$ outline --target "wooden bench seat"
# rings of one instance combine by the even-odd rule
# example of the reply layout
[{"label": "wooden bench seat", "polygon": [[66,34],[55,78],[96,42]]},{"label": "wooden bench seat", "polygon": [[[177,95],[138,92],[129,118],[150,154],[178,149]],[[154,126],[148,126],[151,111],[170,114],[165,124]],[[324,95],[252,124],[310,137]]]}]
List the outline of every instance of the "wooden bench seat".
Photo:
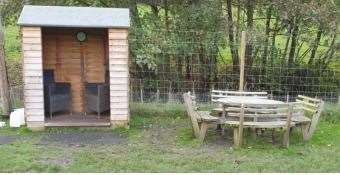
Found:
[{"label": "wooden bench seat", "polygon": [[205,138],[206,133],[209,128],[216,127],[219,122],[220,124],[219,118],[212,116],[211,116],[209,111],[199,111],[194,96],[192,96],[190,92],[183,94],[183,97],[188,116],[189,116],[190,120],[191,121],[195,136],[200,139],[201,142],[203,142]]},{"label": "wooden bench seat", "polygon": [[298,123],[299,124],[306,123],[310,123],[311,121],[311,119],[305,116],[297,115],[299,116],[294,116],[292,117],[292,121]]},{"label": "wooden bench seat", "polygon": [[[243,127],[246,128],[258,128],[269,129],[278,128],[282,128],[286,127],[287,121],[283,120],[279,120],[281,121],[277,121],[259,122],[243,122]],[[233,127],[234,126],[238,126],[240,125],[240,121],[226,121],[225,124],[226,124]],[[296,124],[293,122],[291,122],[290,126],[294,126]]]},{"label": "wooden bench seat", "polygon": [[229,111],[232,112],[228,114],[228,118],[231,117],[238,118],[238,120],[227,120],[224,122],[226,126],[233,127],[234,129],[234,145],[238,147],[242,145],[243,141],[243,128],[251,128],[258,129],[256,128],[265,129],[274,129],[278,128],[284,130],[284,136],[283,143],[287,148],[289,144],[289,136],[290,128],[297,124],[291,120],[293,115],[297,115],[300,113],[295,109],[299,109],[299,103],[284,103],[282,104],[267,104],[255,105],[241,104],[240,107],[229,107]]},{"label": "wooden bench seat", "polygon": [[[221,107],[217,107],[212,109],[212,113],[215,113],[222,114],[223,110],[223,108]],[[231,111],[230,110],[226,108],[225,111],[227,112]]]},{"label": "wooden bench seat", "polygon": [[[218,99],[222,98],[233,97],[237,97],[262,98],[268,98],[268,96],[267,92],[246,92],[234,91],[216,90],[212,90],[211,93],[211,101],[216,103]],[[217,113],[218,115],[222,114],[222,110],[223,111],[221,106],[218,106],[211,111],[216,114]],[[227,109],[226,112],[228,112]]]},{"label": "wooden bench seat", "polygon": [[198,118],[199,121],[212,122],[217,122],[219,119],[218,118],[211,115],[210,116],[210,111],[197,111],[197,114],[198,112],[200,118]]},{"label": "wooden bench seat", "polygon": [[303,140],[307,141],[308,140],[310,139],[315,131],[324,106],[324,101],[320,100],[322,99],[313,98],[301,95],[298,95],[296,102],[300,103],[302,105],[303,111],[302,115],[298,116],[294,118],[293,116],[292,120],[296,123],[297,126],[301,127],[301,128],[303,135]]},{"label": "wooden bench seat", "polygon": [[213,102],[217,102],[217,100],[221,98],[232,97],[238,97],[243,96],[243,97],[260,98],[268,98],[268,96],[267,92],[249,92],[241,91],[243,92],[238,91],[234,91],[216,90],[212,90],[211,93],[211,101]]}]

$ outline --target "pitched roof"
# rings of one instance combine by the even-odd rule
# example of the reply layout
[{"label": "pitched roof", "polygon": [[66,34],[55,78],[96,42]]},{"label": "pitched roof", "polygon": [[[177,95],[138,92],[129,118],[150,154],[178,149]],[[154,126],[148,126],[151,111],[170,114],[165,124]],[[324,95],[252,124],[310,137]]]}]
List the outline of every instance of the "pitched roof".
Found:
[{"label": "pitched roof", "polygon": [[100,28],[127,28],[130,26],[129,13],[129,9],[125,8],[107,8],[85,7],[74,7],[52,6],[37,6],[25,5],[18,20],[18,24],[22,26],[33,26],[66,27],[77,27]]}]

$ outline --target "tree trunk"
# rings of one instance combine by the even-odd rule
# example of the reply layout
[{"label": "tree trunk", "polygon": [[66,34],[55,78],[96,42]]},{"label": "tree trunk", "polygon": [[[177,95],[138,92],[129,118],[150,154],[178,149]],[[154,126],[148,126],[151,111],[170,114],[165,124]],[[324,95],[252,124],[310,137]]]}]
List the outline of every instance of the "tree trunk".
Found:
[{"label": "tree trunk", "polygon": [[328,65],[331,61],[335,53],[336,49],[336,47],[337,47],[335,42],[337,37],[337,34],[335,30],[334,32],[331,43],[328,50],[326,52],[325,56],[321,59],[322,61],[323,68],[326,69]]},{"label": "tree trunk", "polygon": [[200,79],[199,77],[200,83],[200,89],[197,91],[203,96],[207,91],[208,85],[207,76],[208,78],[207,65],[207,60],[208,60],[205,53],[204,54],[204,49],[202,44],[203,40],[202,38],[202,34],[201,32],[195,37],[198,39],[199,47],[197,52],[198,54],[198,60],[200,68]]},{"label": "tree trunk", "polygon": [[183,76],[182,71],[183,73],[182,68],[183,68],[182,59],[183,61],[184,57],[178,57],[177,60],[177,72],[176,81],[175,83],[177,84],[176,89],[178,92],[182,89],[183,85],[183,79],[182,74]]},{"label": "tree trunk", "polygon": [[239,43],[240,35],[240,31],[241,33],[240,29],[241,19],[240,20],[241,10],[241,4],[240,0],[237,0],[237,18],[236,33],[236,43]]},{"label": "tree trunk", "polygon": [[262,63],[263,71],[265,71],[264,69],[267,62],[268,52],[269,38],[270,32],[270,28],[271,16],[272,6],[270,5],[267,10],[266,15],[266,25],[265,34],[264,49],[262,59]]},{"label": "tree trunk", "polygon": [[274,50],[276,46],[276,36],[279,29],[278,30],[278,25],[279,19],[277,16],[276,19],[274,26],[274,29],[272,34],[271,47],[271,55],[270,53],[271,64],[273,64],[274,54]]},{"label": "tree trunk", "polygon": [[[253,29],[253,18],[255,3],[253,0],[247,0],[245,6],[246,4],[245,10],[246,8],[247,24],[247,28],[250,33]],[[251,41],[248,39],[246,46],[245,59],[246,67],[247,65],[249,69],[250,68],[252,64],[253,60],[252,56],[253,48]]]},{"label": "tree trunk", "polygon": [[192,68],[190,63],[190,59],[187,55],[185,59],[186,63],[185,61],[186,66],[185,64],[186,78],[186,80],[189,81],[192,79],[191,72]]},{"label": "tree trunk", "polygon": [[141,21],[139,16],[139,12],[137,6],[137,2],[133,1],[132,2],[130,10],[131,8],[131,15],[136,27],[139,28],[141,27]]},{"label": "tree trunk", "polygon": [[186,56],[185,61],[185,70],[186,74],[185,72],[186,84],[185,82],[186,86],[186,89],[191,89],[192,87],[192,83],[190,82],[193,82],[192,71],[193,67],[192,69],[192,58],[189,57],[191,56]]},{"label": "tree trunk", "polygon": [[297,18],[295,18],[293,26],[292,34],[291,39],[291,43],[290,50],[288,58],[288,65],[292,65],[294,62],[294,60],[296,48],[298,37],[299,26],[298,22],[299,22]]},{"label": "tree trunk", "polygon": [[302,40],[301,42],[297,42],[298,47],[296,53],[295,52],[295,57],[294,61],[297,62],[295,61],[299,60],[300,57],[299,57],[302,47],[304,43]]},{"label": "tree trunk", "polygon": [[292,24],[289,24],[288,29],[288,36],[286,40],[285,48],[283,54],[282,53],[283,57],[282,56],[283,60],[288,60],[287,55],[288,50],[291,37],[292,29]]},{"label": "tree trunk", "polygon": [[321,38],[323,32],[321,27],[320,25],[317,33],[317,35],[314,42],[312,46],[311,54],[308,64],[310,65],[314,64],[316,52],[317,52],[318,46],[320,42]]},{"label": "tree trunk", "polygon": [[2,106],[3,114],[9,116],[11,109],[10,94],[9,92],[7,72],[5,59],[4,46],[4,31],[1,20],[2,18],[0,13],[0,97],[2,101]]},{"label": "tree trunk", "polygon": [[[251,74],[251,72],[253,61],[253,47],[250,33],[252,33],[253,29],[253,18],[255,3],[253,0],[246,0],[245,4],[247,28],[247,32],[249,37],[247,37],[245,55],[245,65],[244,76],[246,77]],[[253,84],[249,81],[253,81],[253,80],[245,78],[245,83],[244,88],[247,89],[247,84]]]},{"label": "tree trunk", "polygon": [[238,52],[237,46],[235,45],[234,34],[233,20],[232,9],[232,0],[227,0],[227,13],[228,25],[228,29],[229,45],[232,57],[233,67],[233,71],[236,72],[238,71],[238,67],[237,67],[239,63]]},{"label": "tree trunk", "polygon": [[165,19],[165,25],[167,32],[169,29],[169,17],[168,13],[169,9],[168,2],[167,0],[164,0],[164,5]]}]

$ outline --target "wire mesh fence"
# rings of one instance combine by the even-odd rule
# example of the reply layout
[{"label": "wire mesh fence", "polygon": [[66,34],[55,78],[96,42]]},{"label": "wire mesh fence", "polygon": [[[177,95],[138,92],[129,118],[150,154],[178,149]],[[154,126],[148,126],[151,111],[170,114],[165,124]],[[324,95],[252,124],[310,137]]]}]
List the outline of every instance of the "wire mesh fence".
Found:
[{"label": "wire mesh fence", "polygon": [[[136,102],[177,103],[182,101],[182,94],[188,91],[193,92],[201,102],[210,102],[210,93],[212,89],[227,90],[239,90],[239,75],[238,41],[230,45],[224,32],[179,31],[140,29],[132,29],[129,37],[130,59],[130,102]],[[246,52],[245,79],[245,91],[266,91],[272,98],[285,101],[294,100],[297,95],[303,95],[320,98],[333,103],[339,101],[340,91],[340,70],[330,64],[340,66],[340,59],[336,60],[336,56],[327,56],[335,50],[321,45],[313,64],[309,64],[308,56],[310,50],[303,41],[291,56],[285,45],[276,43],[278,39],[273,43],[264,43],[263,39],[249,35]],[[11,87],[11,99],[14,107],[20,107],[23,103],[23,97],[22,86]],[[233,55],[232,49],[237,51]]]},{"label": "wire mesh fence", "polygon": [[[210,93],[212,89],[229,90],[238,90],[240,76],[239,69],[240,69],[239,62],[238,53],[240,45],[236,42],[231,45],[224,32],[178,31],[154,30],[151,32],[139,32],[139,35],[134,35],[130,36],[130,43],[131,47],[130,52],[132,63],[130,70],[130,85],[131,101],[150,102],[182,102],[181,95],[185,92],[190,91],[194,93],[201,102],[210,102]],[[296,95],[303,95],[321,98],[329,102],[338,102],[340,91],[340,70],[330,66],[332,59],[332,63],[339,64],[340,60],[336,60],[336,54],[334,57],[333,48],[321,45],[316,59],[309,56],[311,53],[308,41],[301,41],[296,49],[292,49],[279,43],[285,42],[285,38],[278,38],[271,43],[265,42],[261,37],[248,34],[245,59],[245,85],[244,89],[247,91],[265,91],[275,99],[282,100],[295,100]],[[232,48],[236,51],[233,55]]]},{"label": "wire mesh fence", "polygon": [[[11,106],[14,108],[19,108],[23,107],[24,97],[23,91],[23,87],[21,86],[14,86],[9,88],[10,94]],[[2,105],[2,100],[0,97],[0,108]]]},{"label": "wire mesh fence", "polygon": [[21,86],[13,86],[15,87],[10,87],[10,92],[11,104],[13,108],[18,108],[23,107],[24,97],[23,91],[23,87]]},{"label": "wire mesh fence", "polygon": [[[340,80],[336,78],[336,70],[326,70],[279,67],[248,67],[248,72],[245,76],[245,91],[266,91],[272,98],[284,101],[289,100],[289,101],[294,100],[297,95],[303,95],[321,98],[329,102],[337,102],[339,97],[339,92]],[[232,69],[225,73],[221,73],[214,75],[215,77],[205,80],[206,75],[205,75],[200,72],[196,72],[194,77],[189,77],[184,74],[178,75],[180,72],[168,72],[164,79],[151,76],[146,76],[142,78],[131,77],[130,83],[131,101],[150,102],[182,102],[182,94],[188,91],[193,92],[201,102],[210,102],[210,93],[212,89],[227,90],[238,90],[239,82],[239,75],[237,72],[233,72]],[[177,77],[185,77],[183,78],[172,79],[168,77]],[[134,72],[131,74],[143,74],[140,72]]]}]

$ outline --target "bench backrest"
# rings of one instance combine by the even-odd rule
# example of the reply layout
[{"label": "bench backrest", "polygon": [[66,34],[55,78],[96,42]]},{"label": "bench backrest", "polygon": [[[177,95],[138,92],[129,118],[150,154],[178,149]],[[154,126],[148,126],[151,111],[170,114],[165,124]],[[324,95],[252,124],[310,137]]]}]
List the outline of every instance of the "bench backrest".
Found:
[{"label": "bench backrest", "polygon": [[[311,138],[315,130],[320,118],[322,111],[324,107],[324,101],[320,99],[313,98],[301,95],[298,95],[296,101],[302,104],[303,109],[305,113],[304,117],[305,116],[311,118],[311,122],[308,129],[308,133],[305,139],[307,140]],[[310,114],[312,115],[307,115]]]},{"label": "bench backrest", "polygon": [[[289,134],[292,123],[291,123],[293,115],[301,111],[301,103],[284,103],[282,104],[255,104],[257,105],[242,104],[237,107],[233,107],[232,109],[228,109],[228,116],[234,115],[234,116],[238,117],[239,122],[237,123],[238,127],[238,131],[234,131],[234,142],[235,146],[241,146],[243,141],[243,129],[245,125],[257,128],[284,128],[284,132],[283,143],[287,148],[289,144]],[[249,118],[251,119],[249,122]]]},{"label": "bench backrest", "polygon": [[318,99],[305,96],[301,95],[297,95],[299,96],[297,97],[296,102],[300,102],[302,104],[304,111],[313,113],[314,114],[318,112],[319,109],[320,111],[320,106],[322,102],[322,100]]},{"label": "bench backrest", "polygon": [[244,118],[254,122],[258,121],[265,122],[267,121],[270,122],[274,120],[285,118],[287,117],[289,113],[293,116],[296,115],[301,115],[302,109],[302,107],[300,103],[292,102],[294,103],[274,104],[262,104],[254,105],[244,104],[238,107],[228,107],[228,116],[233,117],[239,117],[244,114]]},{"label": "bench backrest", "polygon": [[250,92],[232,91],[214,90],[212,90],[211,93],[211,98],[212,102],[217,102],[218,99],[223,98],[229,97],[232,96],[244,96],[258,98],[268,98],[268,96],[267,92]]},{"label": "bench backrest", "polygon": [[192,123],[194,132],[197,138],[198,136],[199,138],[199,133],[200,131],[198,121],[200,120],[200,116],[198,112],[197,111],[197,107],[195,99],[194,95],[193,97],[190,92],[183,94],[184,103],[186,108],[187,113]]},{"label": "bench backrest", "polygon": [[184,102],[188,115],[194,116],[195,117],[199,119],[199,114],[198,116],[197,109],[198,109],[195,96],[191,95],[191,94],[189,91],[188,93],[184,93],[183,96]]}]

